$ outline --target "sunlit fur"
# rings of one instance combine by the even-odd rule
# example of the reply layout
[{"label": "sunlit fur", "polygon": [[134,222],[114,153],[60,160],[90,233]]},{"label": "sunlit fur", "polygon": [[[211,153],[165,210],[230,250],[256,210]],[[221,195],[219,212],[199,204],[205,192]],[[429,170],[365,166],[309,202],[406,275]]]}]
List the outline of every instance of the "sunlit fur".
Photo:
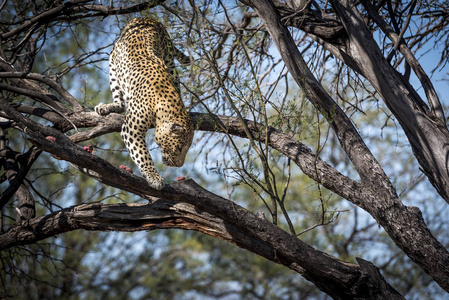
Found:
[{"label": "sunlit fur", "polygon": [[110,85],[114,103],[97,105],[94,110],[101,115],[106,115],[112,112],[126,112],[121,135],[132,158],[150,185],[156,189],[162,189],[164,185],[163,179],[156,170],[146,145],[145,136],[151,125],[155,126],[155,140],[162,152],[162,160],[165,165],[178,167],[183,166],[186,154],[192,142],[194,130],[185,107],[180,96],[173,62],[174,49],[170,37],[162,24],[155,20],[144,18],[137,18],[129,22],[116,43],[110,56]]}]

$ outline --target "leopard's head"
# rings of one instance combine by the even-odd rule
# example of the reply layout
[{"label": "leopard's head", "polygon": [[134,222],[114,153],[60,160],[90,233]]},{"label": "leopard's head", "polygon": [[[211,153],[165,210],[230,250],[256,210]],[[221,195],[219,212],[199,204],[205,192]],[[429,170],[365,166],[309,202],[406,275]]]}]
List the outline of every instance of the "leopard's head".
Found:
[{"label": "leopard's head", "polygon": [[161,150],[162,154],[162,161],[164,165],[172,167],[181,167],[184,163],[187,152],[190,147],[192,143],[193,137],[193,128],[190,123],[181,125],[176,123],[165,123],[156,128],[154,138],[155,140]]}]

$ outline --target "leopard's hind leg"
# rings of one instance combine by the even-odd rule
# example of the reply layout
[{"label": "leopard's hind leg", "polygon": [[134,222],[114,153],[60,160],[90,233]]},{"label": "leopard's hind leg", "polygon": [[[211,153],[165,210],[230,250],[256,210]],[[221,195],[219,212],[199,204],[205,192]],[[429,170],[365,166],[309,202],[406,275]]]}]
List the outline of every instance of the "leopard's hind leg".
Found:
[{"label": "leopard's hind leg", "polygon": [[126,109],[126,104],[127,100],[124,92],[121,90],[119,78],[116,75],[116,70],[115,66],[111,62],[109,71],[110,77],[110,87],[113,99],[113,102],[107,104],[101,103],[95,107],[95,112],[100,115],[107,115],[111,113],[123,113]]}]

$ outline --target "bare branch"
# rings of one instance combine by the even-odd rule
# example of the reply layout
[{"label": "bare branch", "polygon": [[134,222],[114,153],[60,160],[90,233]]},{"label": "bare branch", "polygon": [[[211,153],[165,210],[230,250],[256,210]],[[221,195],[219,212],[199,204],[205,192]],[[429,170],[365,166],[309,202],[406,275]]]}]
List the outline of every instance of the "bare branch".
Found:
[{"label": "bare branch", "polygon": [[[25,224],[12,227],[0,236],[0,249],[5,249],[14,245],[29,244],[65,232],[78,229],[93,230],[136,231],[177,228],[197,231],[226,240],[260,255],[274,262],[282,264],[299,273],[316,284],[321,289],[337,298],[352,299],[362,290],[374,294],[384,293],[388,291],[389,299],[404,299],[378,274],[374,277],[364,272],[356,265],[338,260],[315,249],[295,238],[263,218],[259,218],[245,209],[230,201],[215,195],[203,189],[190,179],[168,186],[160,193],[164,198],[175,200],[154,199],[150,196],[143,196],[154,200],[149,204],[85,204],[64,209],[46,216],[31,220]],[[141,192],[155,193],[143,180],[127,175],[128,179],[142,187]],[[389,289],[368,288],[367,283],[381,280]]]},{"label": "bare branch", "polygon": [[79,103],[71,94],[58,83],[52,79],[46,76],[36,73],[14,72],[0,72],[0,78],[23,78],[36,80],[46,84],[53,89],[60,95],[73,107],[73,111],[75,112],[83,110],[82,106]]},{"label": "bare branch", "polygon": [[[14,159],[10,159],[15,166],[14,172],[10,173],[8,177],[10,184],[0,195],[0,210],[4,207],[15,193],[20,189],[23,197],[31,197],[26,192],[26,187],[24,187],[23,182],[31,167],[41,153],[39,149],[32,147],[24,154],[16,154]],[[30,201],[22,201],[24,206],[30,205]],[[20,201],[24,198],[19,198]],[[32,203],[32,204],[34,208],[34,203]],[[19,165],[19,161],[20,163],[20,168]],[[0,157],[2,156],[0,153]],[[5,157],[6,159],[6,152]]]},{"label": "bare branch", "polygon": [[412,68],[420,81],[424,89],[428,99],[431,108],[436,118],[440,119],[444,125],[446,121],[445,119],[444,112],[437,94],[429,78],[411,51],[404,42],[401,42],[403,33],[403,30],[399,35],[387,24],[385,22],[378,14],[370,2],[363,0],[362,2],[368,12],[370,16],[395,45],[395,49],[398,47],[400,51],[404,56],[407,62]]},{"label": "bare branch", "polygon": [[[366,196],[359,205],[373,216],[402,250],[414,261],[433,277],[436,282],[445,290],[449,292],[449,270],[445,266],[449,264],[449,252],[430,234],[418,208],[408,208],[401,203],[393,186],[381,167],[372,155],[348,118],[323,89],[310,72],[298,50],[289,32],[280,20],[275,8],[271,1],[252,1],[252,5],[265,24],[291,74],[298,84],[306,93],[310,101],[321,111],[333,128],[343,148],[353,163],[361,177]],[[352,10],[352,3],[345,7],[337,1],[333,4],[339,3],[339,10],[348,10],[339,13],[347,18],[346,22],[355,22],[351,26],[362,26]],[[433,250],[439,252],[437,260],[429,259],[423,262],[422,257],[428,250],[427,245],[433,244]],[[415,247],[410,245],[409,241],[417,238],[418,235],[425,241],[421,246]],[[369,35],[356,27],[349,31],[354,33],[351,37]],[[363,58],[369,54],[363,51]],[[370,61],[378,56],[369,57]],[[386,89],[387,84],[381,88]],[[385,71],[381,76],[386,76]]]},{"label": "bare branch", "polygon": [[27,30],[36,24],[50,23],[55,20],[71,20],[89,17],[127,14],[148,9],[158,5],[165,1],[155,0],[145,2],[127,7],[114,8],[106,5],[84,4],[91,1],[89,0],[72,0],[74,1],[69,1],[33,17],[21,25],[11,30],[0,35],[0,40],[6,40]]}]

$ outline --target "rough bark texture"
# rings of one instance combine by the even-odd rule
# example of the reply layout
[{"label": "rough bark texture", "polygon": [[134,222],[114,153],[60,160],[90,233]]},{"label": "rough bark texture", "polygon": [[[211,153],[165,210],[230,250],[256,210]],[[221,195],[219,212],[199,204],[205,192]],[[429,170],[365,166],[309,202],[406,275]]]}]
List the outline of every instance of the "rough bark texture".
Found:
[{"label": "rough bark texture", "polygon": [[[372,155],[348,118],[316,80],[308,68],[287,29],[282,23],[272,2],[267,0],[252,1],[251,5],[263,21],[278,49],[290,73],[301,88],[305,91],[308,98],[324,115],[328,120],[336,134],[342,147],[350,158],[361,178],[364,193],[364,197],[360,204],[362,208],[369,212],[386,231],[393,240],[413,261],[419,265],[445,290],[449,292],[449,252],[433,236],[428,229],[418,208],[404,206],[398,197],[394,188],[381,167]],[[357,35],[361,33],[347,30],[349,35]],[[359,57],[362,53],[352,53],[353,57]],[[416,131],[423,130],[418,122]],[[354,31],[364,31],[360,28],[350,28]],[[376,75],[388,77],[384,72]]]},{"label": "rough bark texture", "polygon": [[[384,57],[366,24],[366,15],[361,15],[353,1],[343,0],[331,1],[338,18],[327,15],[321,20],[309,16],[309,11],[299,14],[284,2],[274,0],[276,12],[281,16],[284,25],[296,27],[304,31],[321,44],[331,53],[356,72],[366,78],[381,96],[402,127],[407,136],[415,156],[429,180],[441,196],[449,203],[449,177],[446,145],[449,140],[449,133],[441,104],[430,80],[419,63],[405,43],[399,41],[399,37],[390,26],[388,26],[369,1],[363,0],[362,2],[369,15],[394,44],[399,44],[398,49],[411,67],[420,81],[427,97],[429,106],[423,101],[406,79],[393,68]],[[250,1],[240,1],[248,5],[253,6]],[[303,23],[304,18],[308,20],[308,27]],[[325,30],[328,34],[322,34]]]},{"label": "rough bark texture", "polygon": [[347,54],[355,60],[363,76],[368,79],[373,86],[380,94],[391,111],[396,116],[408,139],[416,157],[430,181],[445,200],[449,203],[449,176],[447,160],[448,151],[446,146],[449,140],[449,135],[439,101],[434,93],[429,94],[429,103],[436,103],[435,108],[432,112],[413,89],[387,62],[362,19],[353,2],[345,1],[333,1],[333,5],[349,36]]},{"label": "rough bark texture", "polygon": [[[191,180],[174,183],[160,192],[163,196],[179,201],[156,199],[150,195],[143,195],[153,200],[151,204],[87,204],[70,207],[43,217],[37,218],[11,228],[0,237],[0,250],[13,246],[34,243],[38,241],[61,233],[79,229],[108,231],[108,230],[132,232],[136,231],[177,228],[197,231],[226,240],[272,261],[283,265],[301,274],[335,299],[382,299],[386,295],[391,299],[403,299],[385,280],[375,267],[368,262],[361,260],[363,268],[337,259],[313,248],[269,222],[264,217],[260,218],[229,200],[217,196],[203,189]],[[149,191],[152,195],[153,190],[147,186],[139,192]],[[132,177],[127,179],[141,183],[142,179]]]}]

